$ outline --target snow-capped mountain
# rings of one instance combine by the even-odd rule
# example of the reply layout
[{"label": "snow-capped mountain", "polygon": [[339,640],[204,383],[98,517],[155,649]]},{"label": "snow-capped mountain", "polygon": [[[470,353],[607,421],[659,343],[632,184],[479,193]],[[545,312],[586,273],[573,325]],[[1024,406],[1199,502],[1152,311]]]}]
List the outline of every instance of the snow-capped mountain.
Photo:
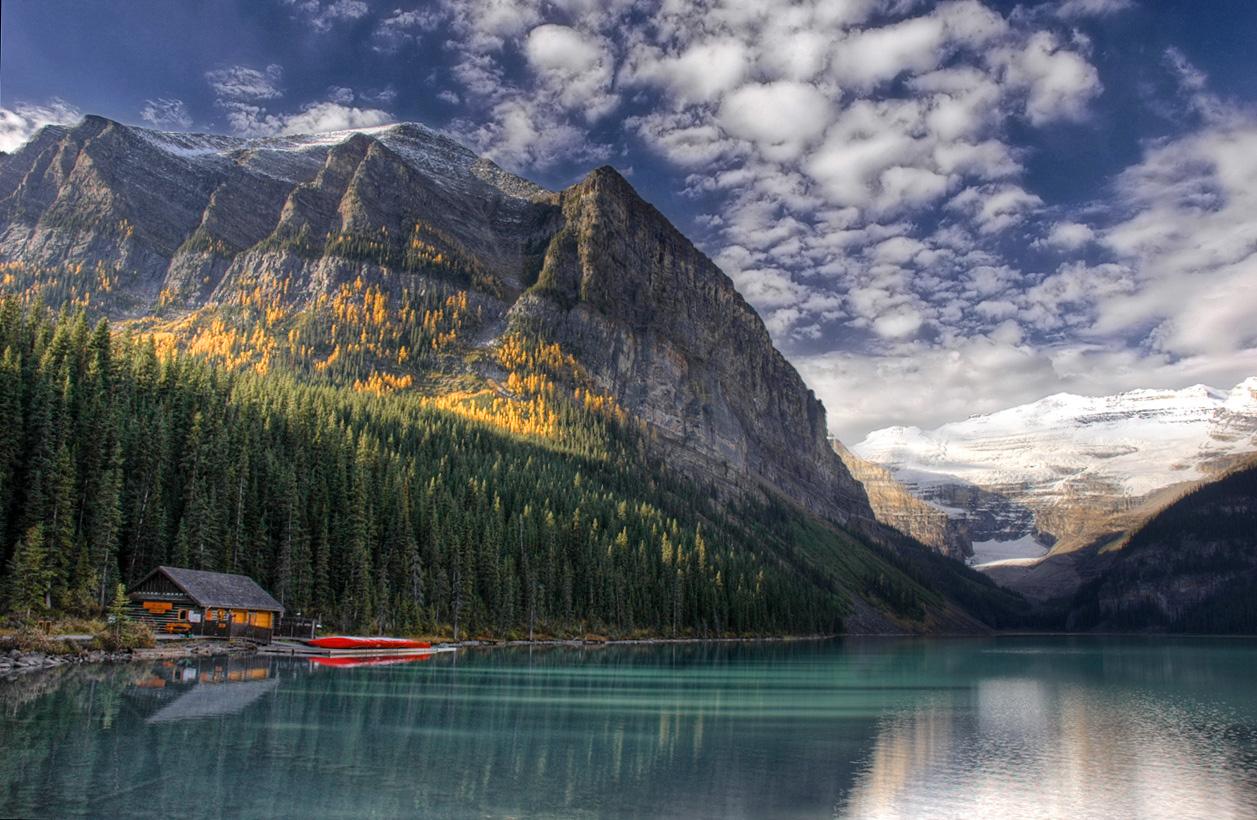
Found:
[{"label": "snow-capped mountain", "polygon": [[920,497],[967,520],[981,557],[981,542],[1011,542],[1037,534],[1045,545],[1057,541],[1056,551],[1080,547],[1107,533],[1119,532],[1173,498],[1184,485],[1217,475],[1245,454],[1257,451],[1257,378],[1249,378],[1228,392],[1198,385],[1180,390],[1137,390],[1101,398],[1060,393],[1029,404],[928,430],[911,427],[893,427],[876,431],[852,448],[862,457],[885,466]]}]

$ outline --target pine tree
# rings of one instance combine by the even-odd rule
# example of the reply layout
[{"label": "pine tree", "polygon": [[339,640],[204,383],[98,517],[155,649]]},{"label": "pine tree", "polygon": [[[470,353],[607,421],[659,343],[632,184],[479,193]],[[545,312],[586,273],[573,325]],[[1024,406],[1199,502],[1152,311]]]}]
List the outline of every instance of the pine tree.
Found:
[{"label": "pine tree", "polygon": [[42,525],[36,525],[28,530],[17,544],[8,569],[8,595],[10,607],[15,611],[23,611],[23,618],[29,618],[32,609],[51,607],[51,590],[53,575],[45,545],[45,539]]},{"label": "pine tree", "polygon": [[114,624],[115,630],[115,635],[120,635],[124,624],[129,621],[126,612],[130,602],[126,594],[126,588],[124,584],[118,583],[115,588],[115,593],[109,608],[108,613]]}]

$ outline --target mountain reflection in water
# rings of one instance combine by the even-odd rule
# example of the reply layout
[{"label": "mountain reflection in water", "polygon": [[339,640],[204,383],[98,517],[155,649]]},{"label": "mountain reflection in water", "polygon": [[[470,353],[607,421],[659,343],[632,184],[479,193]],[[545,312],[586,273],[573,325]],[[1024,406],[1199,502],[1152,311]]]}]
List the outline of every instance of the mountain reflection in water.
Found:
[{"label": "mountain reflection in water", "polygon": [[[1132,688],[1119,678],[1108,688],[1070,677],[1067,665],[1061,678],[1015,677],[981,679],[970,690],[953,698],[936,697],[884,716],[864,768],[836,815],[841,818],[969,820],[977,817],[1119,820],[1241,819],[1257,817],[1257,739],[1251,697],[1240,698],[1241,710],[1199,697],[1202,691],[1172,689],[1172,653],[1163,654],[1168,665]],[[1207,652],[1180,648],[1205,661],[1202,666],[1182,670],[1188,679],[1211,678]],[[1221,687],[1233,690],[1241,680],[1216,669]],[[1163,653],[1146,641],[1141,648],[1155,656]]]},{"label": "mountain reflection in water", "polygon": [[178,806],[180,818],[424,817],[429,818],[1012,818],[1236,818],[1257,816],[1257,708],[1250,683],[1257,668],[1257,643],[1068,639],[912,640],[462,650],[423,663],[333,668],[285,658],[211,659],[195,663],[135,664],[60,669],[0,684],[0,788],[7,812],[30,817],[151,817],[155,806]]}]

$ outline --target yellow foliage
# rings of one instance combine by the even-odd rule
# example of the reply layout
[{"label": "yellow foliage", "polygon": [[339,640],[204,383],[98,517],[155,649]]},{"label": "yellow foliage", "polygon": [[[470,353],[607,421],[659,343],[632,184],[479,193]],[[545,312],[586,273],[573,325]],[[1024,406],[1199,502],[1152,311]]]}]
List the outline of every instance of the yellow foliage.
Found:
[{"label": "yellow foliage", "polygon": [[370,392],[380,395],[390,392],[407,389],[413,385],[413,377],[409,374],[398,376],[387,373],[376,372],[372,373],[365,381],[355,379],[353,386],[356,392]]}]

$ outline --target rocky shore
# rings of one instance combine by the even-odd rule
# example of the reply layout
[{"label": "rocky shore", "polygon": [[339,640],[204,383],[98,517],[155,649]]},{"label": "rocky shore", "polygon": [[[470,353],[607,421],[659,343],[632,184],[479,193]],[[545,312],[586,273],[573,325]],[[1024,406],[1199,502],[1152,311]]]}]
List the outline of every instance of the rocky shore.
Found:
[{"label": "rocky shore", "polygon": [[81,649],[61,654],[41,651],[24,651],[14,648],[0,654],[0,680],[11,680],[26,672],[69,665],[138,660],[153,660],[228,654],[233,656],[256,653],[256,646],[250,643],[233,641],[229,642],[188,640],[163,642],[152,648],[126,649],[111,651],[96,649]]}]

